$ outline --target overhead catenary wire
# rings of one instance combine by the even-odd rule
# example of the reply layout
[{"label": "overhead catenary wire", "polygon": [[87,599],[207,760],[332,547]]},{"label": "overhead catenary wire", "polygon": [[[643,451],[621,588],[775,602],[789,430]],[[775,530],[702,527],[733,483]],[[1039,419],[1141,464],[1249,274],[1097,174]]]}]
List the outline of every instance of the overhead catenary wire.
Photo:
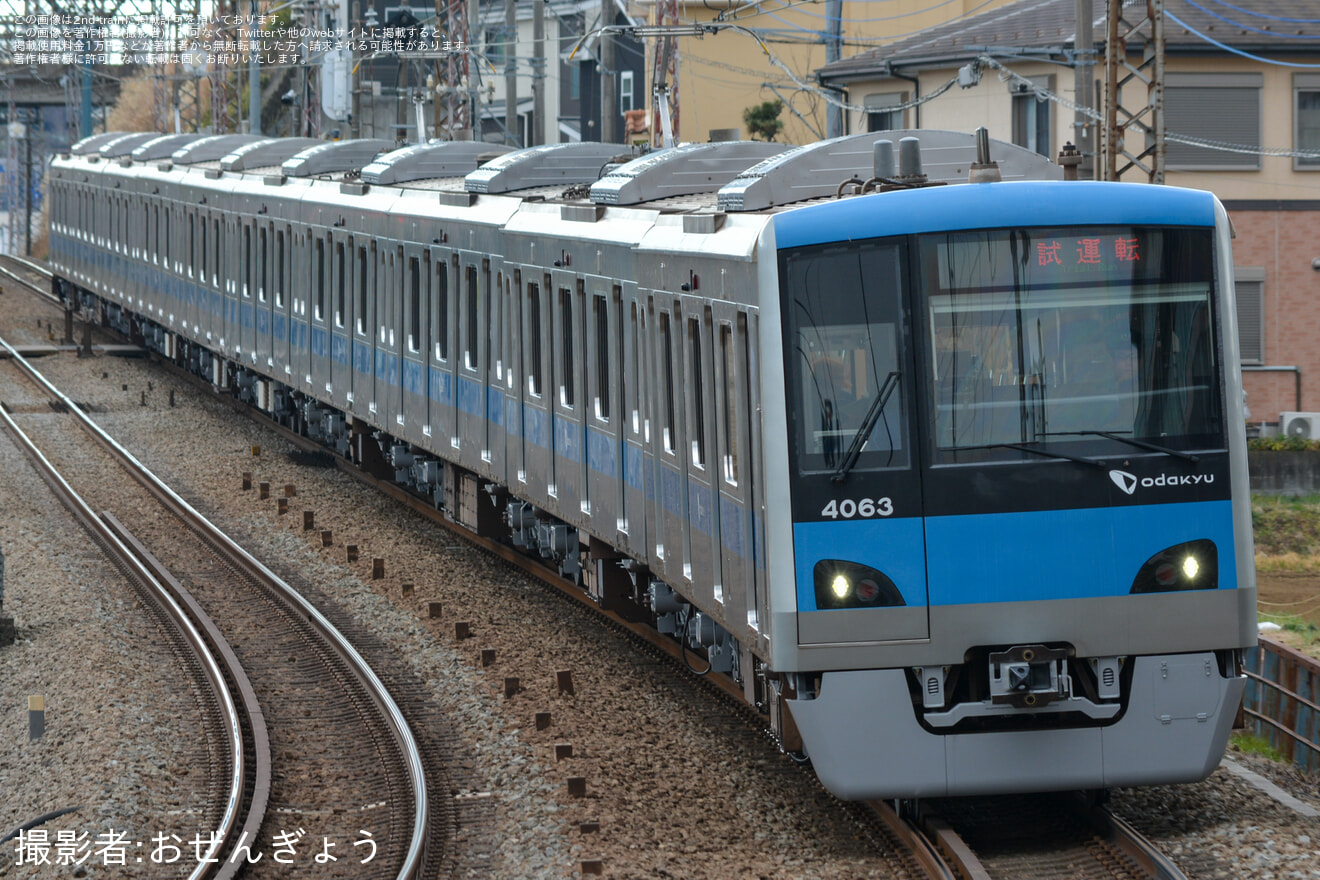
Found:
[{"label": "overhead catenary wire", "polygon": [[1205,42],[1230,53],[1258,62],[1276,66],[1297,69],[1320,69],[1320,63],[1311,63],[1289,62],[1267,58],[1235,48],[1200,32],[1166,9],[1164,14],[1169,19],[1185,29],[1192,35]]},{"label": "overhead catenary wire", "polygon": [[1239,22],[1217,13],[1191,0],[1182,0],[1192,7],[1234,27],[1274,37],[1299,40],[1320,40],[1320,34],[1290,34],[1277,31],[1259,28]]},{"label": "overhead catenary wire", "polygon": [[1257,11],[1245,9],[1234,5],[1223,0],[1213,0],[1217,3],[1238,12],[1264,19],[1288,23],[1307,24],[1320,24],[1320,19],[1298,19],[1271,15]]}]

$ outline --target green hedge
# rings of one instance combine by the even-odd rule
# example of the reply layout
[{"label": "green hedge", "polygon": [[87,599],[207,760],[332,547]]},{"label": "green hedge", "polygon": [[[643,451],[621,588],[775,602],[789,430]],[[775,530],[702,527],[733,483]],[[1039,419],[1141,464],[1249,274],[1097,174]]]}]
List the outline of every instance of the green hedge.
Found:
[{"label": "green hedge", "polygon": [[1286,451],[1295,452],[1320,451],[1320,440],[1312,440],[1286,436],[1278,437],[1249,439],[1247,445],[1250,451]]}]

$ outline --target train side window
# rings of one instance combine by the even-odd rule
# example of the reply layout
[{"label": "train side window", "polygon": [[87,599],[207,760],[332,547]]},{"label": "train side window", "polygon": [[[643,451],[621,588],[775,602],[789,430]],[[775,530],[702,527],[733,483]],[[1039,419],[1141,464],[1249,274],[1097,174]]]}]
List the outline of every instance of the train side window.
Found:
[{"label": "train side window", "polygon": [[190,211],[188,215],[188,256],[187,275],[191,278],[194,274],[196,238],[196,216]]},{"label": "train side window", "polygon": [[539,286],[534,282],[529,282],[527,286],[527,310],[528,322],[527,337],[529,348],[527,357],[528,391],[531,396],[540,397],[542,393],[542,350],[541,346],[542,334],[541,303]]},{"label": "train side window", "polygon": [[629,413],[632,433],[638,435],[641,431],[641,412],[642,406],[640,395],[642,380],[641,356],[640,352],[641,346],[638,303],[634,300],[630,303],[629,358],[629,382],[625,382],[625,390],[628,396],[626,406]]},{"label": "train side window", "polygon": [[367,326],[368,289],[370,260],[368,258],[367,248],[364,244],[357,248],[357,297],[355,323],[357,333],[362,336],[368,335]]},{"label": "train side window", "polygon": [[[720,402],[724,443],[724,453],[722,457],[723,480],[732,485],[737,485],[739,480],[738,471],[740,452],[737,411],[740,383],[740,375],[733,326],[723,322],[720,326],[720,354],[723,370],[723,398]],[[741,313],[738,317],[740,330],[739,338],[745,338],[745,318]]]},{"label": "train side window", "polygon": [[340,328],[344,327],[346,300],[346,283],[345,274],[346,264],[345,245],[341,242],[335,243],[336,276],[335,325]]},{"label": "train side window", "polygon": [[505,372],[506,382],[509,389],[514,389],[514,366],[516,362],[514,323],[517,313],[515,297],[517,291],[521,290],[521,270],[514,270],[513,277],[506,276],[503,297],[505,301],[504,310],[504,319],[502,325],[502,350],[507,354],[508,360],[507,371]]},{"label": "train side window", "polygon": [[[494,376],[498,380],[503,378],[503,369],[504,337],[503,333],[504,319],[504,300],[503,291],[506,285],[505,277],[503,272],[498,272],[496,276],[495,285],[489,296],[494,300],[493,308],[495,313],[492,337],[497,341],[493,355],[494,361]],[[488,363],[492,357],[488,355]]]},{"label": "train side window", "polygon": [[410,257],[408,261],[408,287],[409,293],[408,316],[408,349],[412,352],[420,352],[421,278],[420,261],[418,257]]},{"label": "train side window", "polygon": [[670,314],[666,309],[659,312],[659,324],[663,361],[663,373],[662,380],[664,384],[665,404],[663,415],[665,420],[662,426],[662,435],[664,450],[672,454],[675,450],[675,420],[673,343]]},{"label": "train side window", "polygon": [[252,227],[245,223],[243,227],[242,260],[242,294],[244,298],[251,298],[250,269],[252,261]]},{"label": "train side window", "polygon": [[258,281],[257,292],[259,301],[263,303],[267,300],[268,241],[268,230],[264,226],[259,229],[259,238]]},{"label": "train side window", "polygon": [[275,237],[275,264],[274,268],[275,282],[274,286],[275,306],[282,308],[284,304],[285,284],[285,263],[286,259],[285,244],[285,230],[276,230]]},{"label": "train side window", "polygon": [[572,291],[568,288],[559,288],[561,345],[560,350],[560,382],[559,389],[560,403],[567,408],[574,408],[574,394],[573,317],[573,302]]},{"label": "train side window", "polygon": [[702,350],[703,346],[701,323],[696,317],[688,319],[688,337],[691,367],[690,400],[692,409],[690,423],[692,427],[691,448],[691,460],[696,467],[704,469],[706,458],[705,417],[704,405],[706,378],[703,366]]},{"label": "train side window", "polygon": [[390,255],[383,251],[379,253],[379,262],[377,270],[377,309],[376,320],[379,343],[384,344],[386,340],[386,334],[385,321],[389,311],[390,305],[389,299],[390,293],[388,266]]},{"label": "train side window", "polygon": [[465,267],[466,301],[466,313],[464,361],[465,367],[469,370],[476,371],[478,367],[477,357],[478,345],[478,271],[476,266],[470,265]]},{"label": "train side window", "polygon": [[448,361],[449,321],[449,300],[448,263],[442,258],[437,258],[435,262],[434,342],[436,360],[443,362]]},{"label": "train side window", "polygon": [[594,338],[595,354],[595,391],[593,403],[596,417],[603,421],[608,422],[610,418],[610,390],[609,347],[610,338],[608,301],[605,295],[593,295]]},{"label": "train side window", "polygon": [[314,254],[315,292],[314,319],[319,320],[324,320],[325,292],[325,271],[326,265],[324,240],[317,236],[314,243]]}]

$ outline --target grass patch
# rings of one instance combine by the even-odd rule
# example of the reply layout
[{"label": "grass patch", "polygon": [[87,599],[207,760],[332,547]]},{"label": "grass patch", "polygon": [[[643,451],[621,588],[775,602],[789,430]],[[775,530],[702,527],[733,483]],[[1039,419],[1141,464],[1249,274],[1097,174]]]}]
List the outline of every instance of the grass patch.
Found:
[{"label": "grass patch", "polygon": [[1320,571],[1320,496],[1314,495],[1296,497],[1253,495],[1251,508],[1258,567],[1276,565],[1279,571]]},{"label": "grass patch", "polygon": [[1245,731],[1233,731],[1230,738],[1230,747],[1234,750],[1247,755],[1257,755],[1281,763],[1286,759],[1264,738],[1256,734]]}]

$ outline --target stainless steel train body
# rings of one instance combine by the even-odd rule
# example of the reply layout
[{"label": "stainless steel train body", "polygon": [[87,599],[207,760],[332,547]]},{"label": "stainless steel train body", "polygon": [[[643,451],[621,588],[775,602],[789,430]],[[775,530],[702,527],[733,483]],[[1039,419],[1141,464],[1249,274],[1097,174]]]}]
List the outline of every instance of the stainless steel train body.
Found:
[{"label": "stainless steel train body", "polygon": [[926,169],[890,169],[872,134],[791,149],[762,144],[695,144],[617,164],[610,146],[574,143],[483,157],[480,144],[431,144],[388,153],[378,141],[319,145],[253,140],[216,159],[214,141],[185,142],[170,160],[115,153],[114,138],[53,164],[51,256],[60,292],[120,329],[359,463],[428,497],[458,522],[544,557],[610,609],[674,635],[766,712],[786,747],[806,751],[827,787],[846,798],[897,797],[1127,785],[1201,779],[1218,762],[1243,689],[1237,652],[1253,642],[1255,595],[1227,215],[1210,194],[1156,187],[1069,182],[1044,158],[998,143],[1002,181],[948,186],[988,172],[967,135],[918,131]]}]

